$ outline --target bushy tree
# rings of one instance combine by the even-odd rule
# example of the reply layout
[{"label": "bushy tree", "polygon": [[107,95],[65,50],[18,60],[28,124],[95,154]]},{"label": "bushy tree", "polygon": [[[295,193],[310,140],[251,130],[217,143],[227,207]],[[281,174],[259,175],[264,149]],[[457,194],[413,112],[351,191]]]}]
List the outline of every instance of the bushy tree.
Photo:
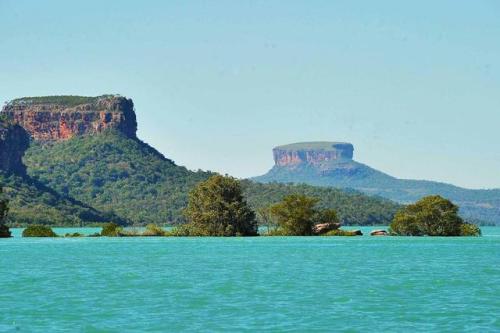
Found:
[{"label": "bushy tree", "polygon": [[461,226],[461,230],[460,235],[463,236],[471,236],[475,237],[477,236],[481,236],[481,230],[477,225],[469,223],[463,223]]},{"label": "bushy tree", "polygon": [[11,237],[11,233],[9,229],[4,223],[7,215],[8,209],[8,200],[2,197],[3,190],[0,186],[0,238],[6,238]]},{"label": "bushy tree", "polygon": [[108,223],[104,225],[101,232],[101,236],[110,237],[117,237],[121,236],[122,227],[115,223]]},{"label": "bushy tree", "polygon": [[189,231],[189,236],[250,236],[257,235],[257,223],[255,218],[255,214],[249,207],[243,197],[239,181],[232,177],[228,176],[214,175],[205,181],[201,182],[190,192],[188,205],[184,212],[189,224],[182,228]]},{"label": "bushy tree", "polygon": [[303,236],[313,235],[313,228],[317,214],[315,207],[318,202],[318,199],[300,194],[292,194],[287,196],[280,202],[271,206],[271,212],[276,217],[279,228],[282,234],[286,235]]},{"label": "bushy tree", "polygon": [[318,211],[317,216],[315,220],[315,223],[322,224],[322,223],[335,224],[339,224],[340,222],[336,210],[332,209],[326,209]]},{"label": "bushy tree", "polygon": [[166,235],[166,231],[159,226],[155,224],[148,224],[142,234],[142,236],[164,236]]},{"label": "bushy tree", "polygon": [[[459,207],[454,204],[450,201],[440,196],[428,196],[423,198],[414,204],[409,205],[398,212],[395,216],[393,221],[390,226],[391,233],[404,236],[420,236],[424,235],[433,236],[461,236],[464,229],[464,222],[458,214]],[[467,228],[467,231],[471,231],[473,228]]]},{"label": "bushy tree", "polygon": [[30,225],[23,231],[22,236],[25,237],[57,237],[57,236],[53,230],[49,227],[44,225]]}]

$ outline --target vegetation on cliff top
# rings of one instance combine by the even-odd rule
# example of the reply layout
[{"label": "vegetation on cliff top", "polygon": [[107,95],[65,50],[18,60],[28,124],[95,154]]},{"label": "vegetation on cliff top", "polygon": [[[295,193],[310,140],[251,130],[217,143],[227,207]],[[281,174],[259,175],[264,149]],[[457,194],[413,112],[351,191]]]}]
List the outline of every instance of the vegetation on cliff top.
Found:
[{"label": "vegetation on cliff top", "polygon": [[414,204],[409,205],[399,211],[395,216],[393,221],[390,226],[390,232],[397,235],[404,236],[476,236],[480,235],[480,229],[474,225],[465,223],[458,214],[458,207],[450,201],[440,196],[427,196],[418,201]]},{"label": "vegetation on cliff top", "polygon": [[273,149],[289,150],[291,151],[300,150],[315,150],[334,151],[338,149],[335,145],[351,145],[350,143],[344,142],[336,142],[320,141],[315,142],[302,142],[284,145],[278,146]]},{"label": "vegetation on cliff top", "polygon": [[7,103],[7,105],[23,105],[46,104],[56,104],[69,107],[72,107],[83,104],[93,103],[97,102],[100,98],[106,98],[119,97],[119,95],[105,95],[93,97],[84,96],[64,95],[58,96],[49,96],[29,97],[25,97],[12,100]]}]

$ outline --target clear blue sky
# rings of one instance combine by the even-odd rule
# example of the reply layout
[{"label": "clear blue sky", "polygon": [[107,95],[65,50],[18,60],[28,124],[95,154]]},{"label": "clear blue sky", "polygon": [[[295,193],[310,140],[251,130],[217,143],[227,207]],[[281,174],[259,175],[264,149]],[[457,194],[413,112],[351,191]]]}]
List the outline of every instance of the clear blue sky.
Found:
[{"label": "clear blue sky", "polygon": [[497,0],[385,1],[102,1],[0,0],[0,100],[4,101],[23,96],[65,94],[94,95],[117,93],[133,98],[138,116],[140,137],[178,163],[192,169],[208,169],[241,177],[260,175],[273,165],[271,150],[273,146],[300,141],[324,140],[349,141],[355,145],[355,159],[399,177],[438,180],[475,188],[500,187],[500,4]]}]

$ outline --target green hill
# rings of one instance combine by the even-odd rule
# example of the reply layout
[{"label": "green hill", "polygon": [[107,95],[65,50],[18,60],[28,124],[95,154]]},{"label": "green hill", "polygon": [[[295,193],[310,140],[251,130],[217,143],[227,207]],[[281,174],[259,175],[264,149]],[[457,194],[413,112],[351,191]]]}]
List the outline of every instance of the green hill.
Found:
[{"label": "green hill", "polygon": [[[137,224],[156,223],[180,223],[184,221],[182,211],[186,205],[188,192],[197,183],[209,177],[213,173],[200,171],[194,172],[177,165],[140,140],[128,138],[119,132],[111,130],[97,135],[76,137],[66,141],[47,143],[33,143],[26,153],[24,160],[28,168],[29,175],[64,195],[73,197],[99,210],[113,212]],[[282,184],[260,184],[244,180],[245,195],[252,207],[259,207],[278,201],[287,194],[298,192],[321,198],[321,205],[338,209],[341,217],[347,224],[385,224],[389,222],[398,206],[384,199],[368,197],[359,193],[348,193],[335,189],[319,188],[305,185],[297,186]]]},{"label": "green hill", "polygon": [[25,156],[24,161],[28,168],[29,175],[62,194],[73,197],[92,206],[97,209],[115,213],[137,224],[171,222],[175,223],[183,221],[181,211],[186,203],[188,191],[198,182],[207,178],[210,174],[206,172],[193,172],[177,165],[140,140],[130,138],[117,131],[112,130],[92,136],[79,136],[66,141],[43,143],[33,142]]},{"label": "green hill", "polygon": [[125,225],[129,223],[128,221],[111,213],[103,213],[74,199],[63,196],[42,184],[30,178],[11,174],[6,174],[0,171],[0,183],[3,188],[4,195],[9,199],[9,211],[7,223],[12,226],[23,226],[29,224],[44,224],[62,226],[82,226],[113,221],[120,224]]}]

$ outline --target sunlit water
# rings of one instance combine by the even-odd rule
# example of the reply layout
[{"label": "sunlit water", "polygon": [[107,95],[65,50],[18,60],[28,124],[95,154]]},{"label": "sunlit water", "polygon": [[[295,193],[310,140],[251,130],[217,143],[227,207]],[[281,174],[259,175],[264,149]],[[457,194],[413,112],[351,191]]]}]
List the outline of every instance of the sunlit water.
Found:
[{"label": "sunlit water", "polygon": [[[0,240],[0,332],[50,332],[67,331],[86,332],[171,331],[367,331],[418,331],[479,332],[500,331],[500,228],[484,228],[482,238],[446,238],[342,237],[170,238],[113,238],[31,239],[18,237]],[[81,230],[55,229],[60,234]],[[87,235],[100,229],[85,229]],[[17,237],[21,230],[13,230]]]}]

